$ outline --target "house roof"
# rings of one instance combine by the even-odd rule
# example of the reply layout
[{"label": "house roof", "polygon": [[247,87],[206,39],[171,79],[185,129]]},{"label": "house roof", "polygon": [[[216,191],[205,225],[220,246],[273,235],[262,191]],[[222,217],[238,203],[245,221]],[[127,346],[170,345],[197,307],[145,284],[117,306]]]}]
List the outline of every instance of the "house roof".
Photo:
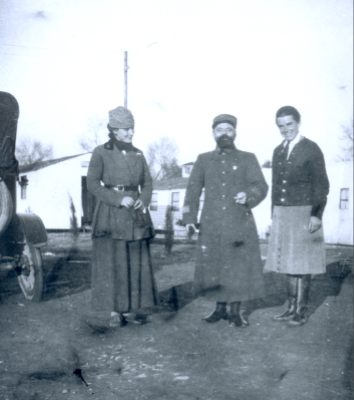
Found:
[{"label": "house roof", "polygon": [[194,165],[194,162],[187,162],[189,163],[182,164],[182,166]]},{"label": "house roof", "polygon": [[160,180],[155,180],[153,184],[154,191],[155,190],[170,190],[179,189],[183,189],[187,188],[188,178],[178,177],[179,178],[175,178]]},{"label": "house roof", "polygon": [[20,165],[19,168],[19,172],[22,173],[34,171],[62,162],[82,155],[87,154],[88,153],[77,154],[79,155],[68,156],[64,157],[55,159],[42,161],[33,163],[32,164]]}]

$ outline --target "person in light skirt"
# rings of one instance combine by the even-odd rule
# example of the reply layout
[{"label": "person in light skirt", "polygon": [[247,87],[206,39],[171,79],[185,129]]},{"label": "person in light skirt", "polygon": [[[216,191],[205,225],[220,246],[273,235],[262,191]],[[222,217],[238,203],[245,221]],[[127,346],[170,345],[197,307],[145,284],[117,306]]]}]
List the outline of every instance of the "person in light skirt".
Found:
[{"label": "person in light skirt", "polygon": [[283,314],[273,317],[277,321],[287,321],[290,327],[302,326],[308,319],[306,313],[312,275],[324,273],[326,268],[322,217],[327,201],[327,196],[329,192],[329,185],[323,153],[316,143],[300,135],[301,116],[297,109],[291,106],[283,106],[276,112],[276,123],[284,140],[280,145],[275,148],[272,161],[272,223],[265,270],[285,274],[287,278],[288,308]]}]

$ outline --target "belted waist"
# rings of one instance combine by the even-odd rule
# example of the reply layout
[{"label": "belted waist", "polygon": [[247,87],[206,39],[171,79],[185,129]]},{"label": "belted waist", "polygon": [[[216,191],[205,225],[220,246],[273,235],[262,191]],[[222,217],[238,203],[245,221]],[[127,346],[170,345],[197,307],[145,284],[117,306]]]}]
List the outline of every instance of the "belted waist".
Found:
[{"label": "belted waist", "polygon": [[105,187],[112,189],[116,191],[138,191],[138,186],[133,186],[119,185],[115,185],[105,184]]}]

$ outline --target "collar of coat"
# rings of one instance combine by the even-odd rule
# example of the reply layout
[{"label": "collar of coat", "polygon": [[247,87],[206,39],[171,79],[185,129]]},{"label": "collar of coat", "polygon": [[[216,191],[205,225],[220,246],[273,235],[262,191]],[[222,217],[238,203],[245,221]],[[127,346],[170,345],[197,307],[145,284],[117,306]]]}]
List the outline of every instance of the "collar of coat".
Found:
[{"label": "collar of coat", "polygon": [[[109,140],[109,141],[104,144],[104,148],[107,150],[113,150],[114,146],[114,143],[112,139]],[[132,147],[132,151],[136,152],[140,152],[141,151],[137,148],[133,146]]]},{"label": "collar of coat", "polygon": [[216,153],[219,154],[224,153],[228,154],[232,153],[237,152],[237,148],[236,147],[233,149],[225,148],[227,149],[223,148],[220,148],[218,145],[215,150]]}]

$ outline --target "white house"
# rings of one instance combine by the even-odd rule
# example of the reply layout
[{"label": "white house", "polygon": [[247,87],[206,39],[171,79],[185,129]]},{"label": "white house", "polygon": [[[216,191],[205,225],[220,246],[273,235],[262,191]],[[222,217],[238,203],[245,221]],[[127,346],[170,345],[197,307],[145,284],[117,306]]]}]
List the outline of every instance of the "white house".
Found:
[{"label": "white house", "polygon": [[[90,225],[96,201],[94,197],[87,191],[86,180],[88,166],[92,153],[86,153],[37,163],[20,167],[20,183],[17,188],[17,212],[31,211],[39,215],[42,219],[47,229],[69,229],[72,212],[69,206],[74,205],[77,219],[80,226]],[[325,237],[327,243],[353,244],[353,161],[328,164],[327,169],[331,186],[326,209],[323,218]],[[164,229],[165,212],[168,205],[172,206],[176,231],[184,232],[183,228],[177,224],[182,217],[182,208],[189,176],[193,167],[193,163],[182,164],[182,177],[159,181],[155,181],[151,204],[149,208],[156,229]],[[271,223],[271,201],[269,192],[267,198],[253,210],[259,235],[263,239],[268,236]],[[267,182],[271,187],[271,168],[263,168],[263,173]],[[200,209],[202,209],[204,200],[203,192],[200,201]]]},{"label": "white house", "polygon": [[41,217],[46,229],[64,229],[66,230],[70,228],[70,219],[72,215],[71,204],[75,206],[75,213],[79,226],[83,225],[91,222],[92,213],[95,203],[94,197],[87,192],[86,183],[87,170],[92,153],[78,155],[40,162],[20,167],[20,184],[17,185],[17,212],[32,212]]},{"label": "white house", "polygon": [[332,163],[327,165],[327,171],[330,183],[330,191],[327,204],[323,218],[323,223],[326,243],[335,243],[353,245],[353,161],[349,161],[345,162]]}]

